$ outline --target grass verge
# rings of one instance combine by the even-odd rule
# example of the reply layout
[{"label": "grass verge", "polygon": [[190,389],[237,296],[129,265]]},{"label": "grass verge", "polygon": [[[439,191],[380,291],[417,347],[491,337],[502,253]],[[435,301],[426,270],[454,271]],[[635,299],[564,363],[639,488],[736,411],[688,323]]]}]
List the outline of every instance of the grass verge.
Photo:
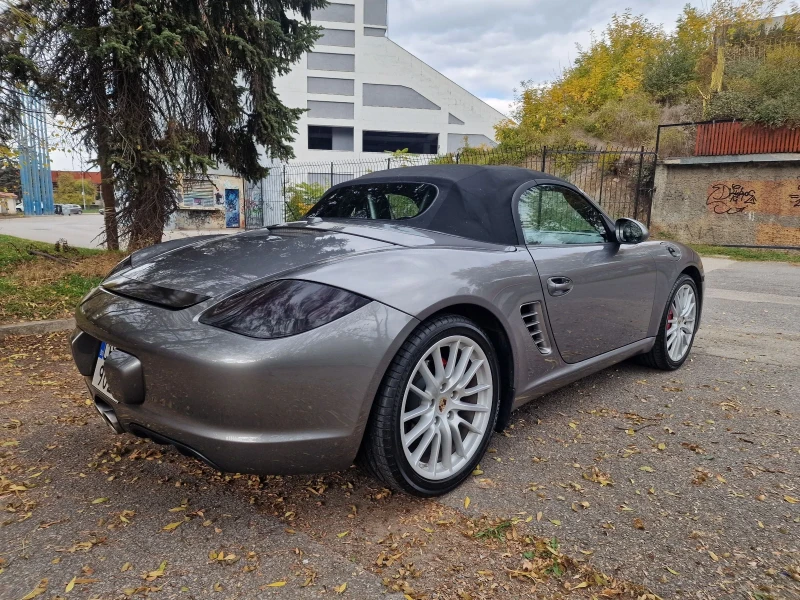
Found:
[{"label": "grass verge", "polygon": [[0,324],[37,320],[65,318],[71,316],[81,297],[98,284],[122,257],[122,253],[78,248],[58,249],[53,245],[0,234]]},{"label": "grass verge", "polygon": [[755,261],[786,262],[800,264],[800,250],[779,250],[727,247],[697,244],[688,244],[698,253],[703,256],[721,256],[737,260],[746,261]]}]

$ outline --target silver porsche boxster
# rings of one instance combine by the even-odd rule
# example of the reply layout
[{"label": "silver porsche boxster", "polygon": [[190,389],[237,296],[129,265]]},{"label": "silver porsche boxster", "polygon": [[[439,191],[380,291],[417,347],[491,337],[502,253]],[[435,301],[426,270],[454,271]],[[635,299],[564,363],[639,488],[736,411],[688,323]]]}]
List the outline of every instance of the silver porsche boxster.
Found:
[{"label": "silver porsche boxster", "polygon": [[576,187],[550,175],[512,167],[442,165],[379,172],[332,187],[301,221],[243,233],[173,241],[137,252],[119,264],[76,310],[77,329],[71,340],[74,359],[101,416],[115,430],[169,444],[226,472],[285,474],[340,470],[356,462],[385,483],[413,494],[431,496],[448,492],[469,476],[484,453],[493,431],[506,427],[513,409],[575,380],[632,357],[658,369],[678,369],[688,357],[700,320],[704,283],[703,265],[694,250],[676,243],[648,241],[647,227],[631,219],[612,220]]}]

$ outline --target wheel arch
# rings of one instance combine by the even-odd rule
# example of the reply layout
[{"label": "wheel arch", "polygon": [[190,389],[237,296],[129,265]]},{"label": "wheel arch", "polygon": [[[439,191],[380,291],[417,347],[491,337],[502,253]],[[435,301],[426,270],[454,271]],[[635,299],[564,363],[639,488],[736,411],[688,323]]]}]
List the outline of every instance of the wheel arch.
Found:
[{"label": "wheel arch", "polygon": [[492,344],[498,359],[499,374],[501,385],[500,405],[498,409],[498,416],[495,431],[502,431],[509,423],[515,396],[514,381],[514,357],[510,339],[507,330],[498,317],[490,310],[477,304],[465,303],[458,303],[441,308],[426,317],[423,322],[447,314],[455,314],[472,320],[485,332]]},{"label": "wheel arch", "polygon": [[690,276],[695,283],[698,291],[698,320],[697,327],[699,328],[704,302],[704,284],[703,277],[700,270],[695,265],[689,265],[681,271],[681,275],[685,274]]}]

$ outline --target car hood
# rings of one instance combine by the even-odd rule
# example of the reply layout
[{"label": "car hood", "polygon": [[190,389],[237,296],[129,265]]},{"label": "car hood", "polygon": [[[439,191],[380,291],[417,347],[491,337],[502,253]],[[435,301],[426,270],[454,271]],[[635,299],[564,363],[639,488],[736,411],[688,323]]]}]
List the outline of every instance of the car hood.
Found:
[{"label": "car hood", "polygon": [[178,248],[156,256],[114,278],[146,284],[160,288],[213,297],[232,292],[259,280],[288,274],[300,268],[321,262],[340,260],[353,255],[399,248],[397,244],[348,233],[303,228],[282,227],[247,232],[235,235],[218,237]]}]

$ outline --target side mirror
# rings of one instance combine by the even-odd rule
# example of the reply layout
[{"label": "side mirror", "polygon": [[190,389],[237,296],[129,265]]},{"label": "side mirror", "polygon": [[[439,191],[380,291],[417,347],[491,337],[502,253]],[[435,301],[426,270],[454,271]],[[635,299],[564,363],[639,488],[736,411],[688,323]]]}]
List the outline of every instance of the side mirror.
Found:
[{"label": "side mirror", "polygon": [[649,237],[649,232],[646,226],[640,222],[629,218],[621,218],[616,221],[615,227],[617,242],[620,244],[639,244],[645,242]]}]

